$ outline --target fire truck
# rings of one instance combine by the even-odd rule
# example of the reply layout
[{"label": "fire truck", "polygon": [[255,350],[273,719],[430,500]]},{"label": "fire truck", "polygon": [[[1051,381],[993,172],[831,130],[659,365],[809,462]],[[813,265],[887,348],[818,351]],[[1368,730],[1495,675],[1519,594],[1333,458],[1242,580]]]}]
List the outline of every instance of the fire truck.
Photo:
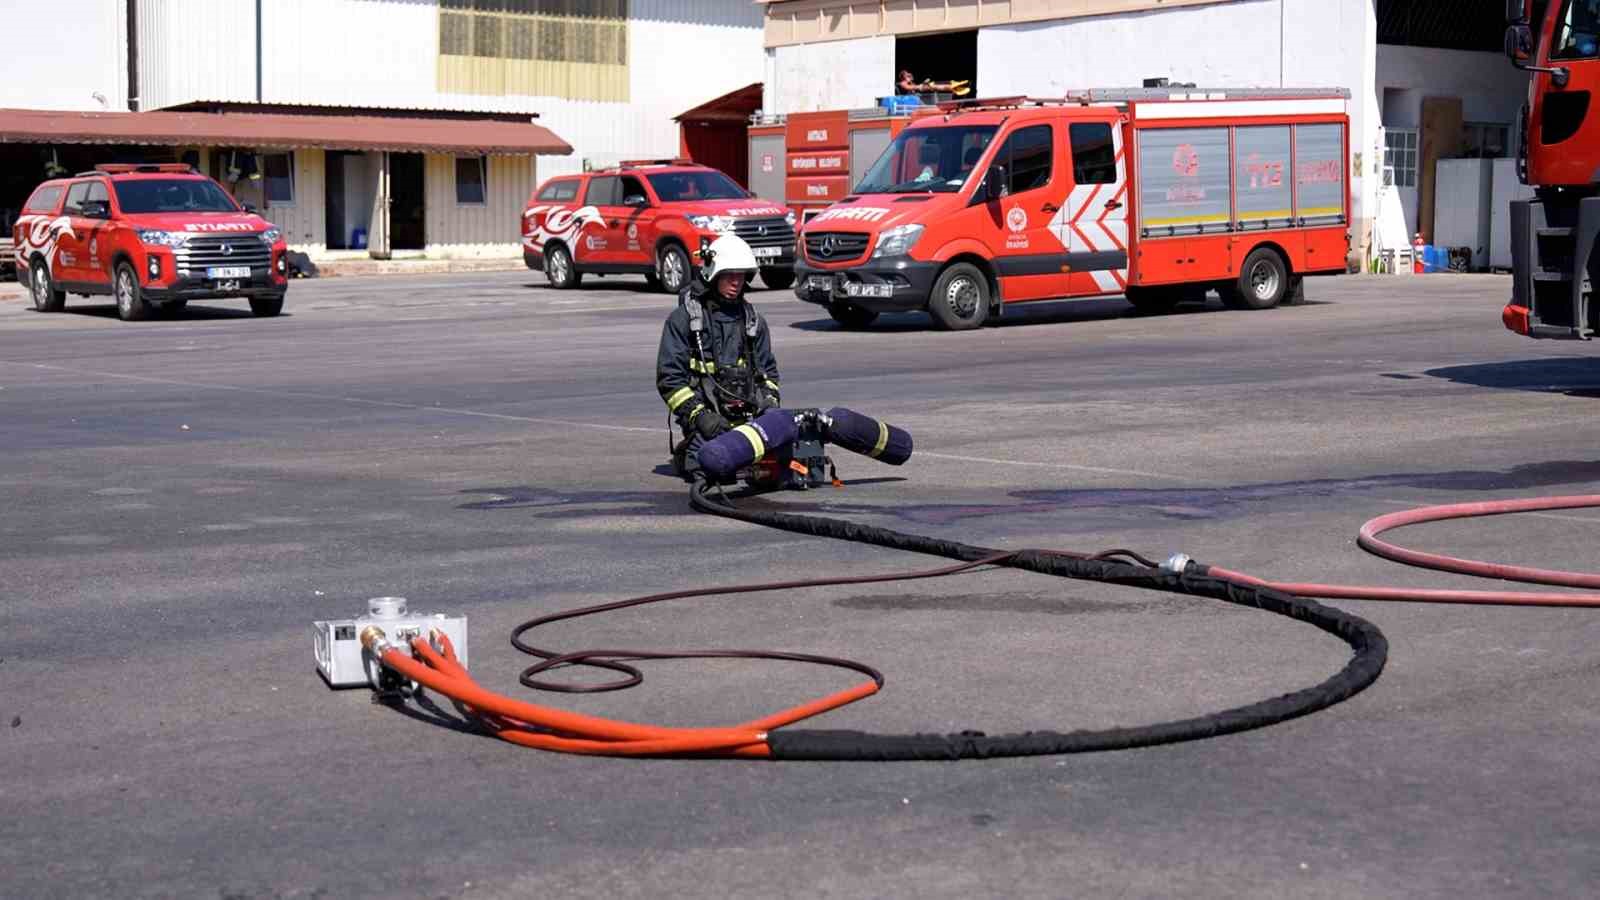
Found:
[{"label": "fire truck", "polygon": [[1529,100],[1520,113],[1518,171],[1524,183],[1534,187],[1534,198],[1510,204],[1513,272],[1512,298],[1501,315],[1506,328],[1528,337],[1589,340],[1600,327],[1600,308],[1591,302],[1592,286],[1600,267],[1600,255],[1594,252],[1600,229],[1600,117],[1595,101],[1600,95],[1600,2],[1591,0],[1508,0],[1505,50],[1515,66],[1530,72]]},{"label": "fire truck", "polygon": [[1013,303],[1122,294],[1141,310],[1160,312],[1217,288],[1229,307],[1262,309],[1301,299],[1305,277],[1345,273],[1350,242],[1348,90],[1342,89],[1202,89],[1189,87],[1074,91],[1061,98],[1003,98],[948,104],[915,114],[844,198],[807,220],[796,265],[796,296],[823,306],[844,326],[863,327],[885,311],[926,310],[941,328],[970,330]]}]

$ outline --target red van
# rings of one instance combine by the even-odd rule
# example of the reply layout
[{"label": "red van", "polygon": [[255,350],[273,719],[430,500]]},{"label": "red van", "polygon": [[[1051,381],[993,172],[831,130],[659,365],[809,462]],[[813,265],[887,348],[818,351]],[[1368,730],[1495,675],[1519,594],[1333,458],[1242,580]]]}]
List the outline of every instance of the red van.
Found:
[{"label": "red van", "polygon": [[779,204],[756,198],[720,171],[685,160],[627,161],[621,167],[549,179],[536,189],[523,216],[524,257],[529,268],[543,270],[554,288],[577,286],[584,274],[643,274],[650,285],[675,294],[688,282],[691,256],[702,240],[730,231],[749,243],[758,259],[762,282],[770,289],[787,289],[794,281],[795,213]]},{"label": "red van", "polygon": [[1343,273],[1349,249],[1348,90],[1204,90],[1173,88],[1090,91],[1051,101],[1020,98],[952,105],[915,117],[846,197],[807,221],[795,290],[800,299],[824,305],[841,324],[864,327],[884,311],[927,310],[944,329],[973,329],[1011,303],[1122,294],[1138,308],[1162,311],[1215,287],[1230,307],[1261,309],[1301,298],[1305,276]]},{"label": "red van", "polygon": [[51,312],[63,309],[67,294],[112,296],[123,321],[146,319],[153,310],[180,310],[189,300],[245,297],[256,316],[278,316],[287,290],[285,244],[280,230],[246,207],[241,207],[219,184],[184,164],[105,165],[71,178],[54,179],[41,184],[28,199],[13,229],[18,280],[27,283],[36,310]]}]

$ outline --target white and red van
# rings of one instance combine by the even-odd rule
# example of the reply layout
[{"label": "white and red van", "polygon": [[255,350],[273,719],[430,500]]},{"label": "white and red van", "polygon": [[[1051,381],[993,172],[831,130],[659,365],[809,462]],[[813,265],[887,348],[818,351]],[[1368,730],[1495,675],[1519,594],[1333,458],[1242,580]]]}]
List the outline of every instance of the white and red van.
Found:
[{"label": "white and red van", "polygon": [[1260,309],[1301,298],[1305,276],[1344,273],[1350,242],[1347,90],[1200,90],[1184,88],[1087,91],[1052,101],[1016,98],[951,105],[915,117],[846,197],[807,221],[796,266],[796,296],[827,307],[837,321],[863,327],[885,311],[925,310],[945,329],[975,328],[1010,303],[1123,294],[1140,309],[1165,310],[1215,287],[1232,307]]}]

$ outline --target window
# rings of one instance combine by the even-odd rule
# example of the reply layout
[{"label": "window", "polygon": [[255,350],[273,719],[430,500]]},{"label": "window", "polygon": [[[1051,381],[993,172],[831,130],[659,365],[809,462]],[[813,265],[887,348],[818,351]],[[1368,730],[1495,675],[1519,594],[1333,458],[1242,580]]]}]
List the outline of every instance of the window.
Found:
[{"label": "window", "polygon": [[70,186],[65,204],[62,211],[66,214],[77,214],[81,212],[81,205],[87,197],[89,182],[76,182]]},{"label": "window", "polygon": [[620,205],[620,179],[615,176],[592,177],[585,196],[584,203],[588,206],[609,206]]},{"label": "window", "polygon": [[580,181],[575,179],[550,182],[538,195],[536,199],[540,201],[551,202],[569,202],[576,199]]},{"label": "window", "polygon": [[1550,56],[1551,60],[1565,60],[1600,57],[1600,11],[1591,0],[1581,0],[1575,3],[1571,0],[1564,0],[1563,8],[1558,14],[1555,38]]},{"label": "window", "polygon": [[1074,179],[1077,185],[1116,183],[1115,151],[1112,136],[1111,125],[1103,123],[1078,123],[1070,125],[1069,132],[1073,157]]},{"label": "window", "polygon": [[1052,162],[1052,129],[1048,124],[1023,128],[1011,134],[994,161],[1006,167],[1006,193],[1013,195],[1043,187],[1050,182]]},{"label": "window", "polygon": [[89,188],[84,201],[97,201],[109,204],[109,194],[105,182],[96,180],[89,183]]},{"label": "window", "polygon": [[239,207],[218,185],[208,179],[192,178],[175,178],[171,179],[144,179],[120,181],[114,185],[120,209],[127,214],[186,212],[235,212]]},{"label": "window", "polygon": [[263,155],[262,167],[265,186],[265,199],[269,205],[294,205],[293,153],[273,153]]},{"label": "window", "polygon": [[455,162],[455,187],[457,204],[472,205],[482,205],[486,203],[486,157],[456,157]]},{"label": "window", "polygon": [[661,202],[740,199],[747,197],[747,193],[729,178],[717,171],[703,170],[661,173],[648,175],[647,179]]},{"label": "window", "polygon": [[438,0],[438,89],[448,92],[548,95],[577,99],[621,101],[628,100],[628,34],[629,0]]},{"label": "window", "polygon": [[24,208],[23,213],[50,213],[54,211],[65,190],[65,186],[57,185],[40,186],[27,201]]},{"label": "window", "polygon": [[648,204],[648,195],[643,185],[638,178],[631,176],[624,176],[620,180],[619,202],[625,204],[631,198],[642,198]]},{"label": "window", "polygon": [[1509,134],[1511,129],[1507,124],[1489,123],[1469,123],[1465,124],[1462,158],[1473,158],[1490,159],[1510,156]]},{"label": "window", "polygon": [[1418,132],[1414,129],[1388,129],[1385,133],[1385,184],[1414,189],[1417,185],[1418,159]]}]

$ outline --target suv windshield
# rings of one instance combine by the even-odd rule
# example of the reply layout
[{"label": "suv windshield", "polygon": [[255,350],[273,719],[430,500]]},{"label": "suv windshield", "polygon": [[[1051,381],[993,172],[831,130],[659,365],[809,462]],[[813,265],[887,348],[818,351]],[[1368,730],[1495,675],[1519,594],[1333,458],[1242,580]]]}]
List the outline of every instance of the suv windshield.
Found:
[{"label": "suv windshield", "polygon": [[647,179],[662,202],[745,199],[749,195],[727,176],[715,171],[687,171],[647,175]]},{"label": "suv windshield", "polygon": [[199,179],[141,179],[113,182],[121,211],[126,214],[184,212],[238,212],[239,208],[228,194],[212,181]]},{"label": "suv windshield", "polygon": [[1600,57],[1600,0],[1565,0],[1557,18],[1555,37],[1550,56],[1551,60],[1563,60]]},{"label": "suv windshield", "polygon": [[858,194],[934,192],[956,192],[967,182],[997,131],[997,126],[949,126],[908,129],[900,134],[885,152],[871,167],[853,191]]}]

